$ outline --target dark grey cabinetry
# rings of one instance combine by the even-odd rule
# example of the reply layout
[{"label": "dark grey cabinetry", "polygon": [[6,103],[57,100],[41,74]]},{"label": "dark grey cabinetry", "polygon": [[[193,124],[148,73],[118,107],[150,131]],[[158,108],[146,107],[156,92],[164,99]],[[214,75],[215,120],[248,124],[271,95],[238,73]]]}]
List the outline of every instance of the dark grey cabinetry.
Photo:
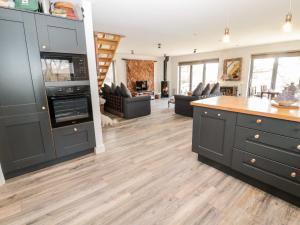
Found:
[{"label": "dark grey cabinetry", "polygon": [[42,113],[29,114],[25,114],[21,116],[17,116],[0,118],[0,144],[1,148],[0,155],[2,169],[5,174],[20,169],[44,162],[48,161],[55,158],[55,153],[53,149],[53,144],[50,126],[48,119],[48,112],[40,112]]},{"label": "dark grey cabinetry", "polygon": [[85,36],[84,27],[83,21],[70,20],[62,18],[53,17],[45,15],[35,15],[36,19],[37,29],[39,44],[40,51],[49,52],[71,53],[80,54],[86,54]]},{"label": "dark grey cabinetry", "polygon": [[236,113],[227,112],[223,111],[215,110],[205,108],[196,107],[194,110],[193,135],[193,151],[197,152],[198,154],[218,162],[225,165],[230,166],[231,162],[232,147],[234,143],[234,138],[236,118]]},{"label": "dark grey cabinetry", "polygon": [[56,152],[58,157],[61,157],[69,155],[85,150],[91,149],[95,147],[95,140],[94,127],[93,122],[88,122],[90,123],[84,123],[65,127],[57,128],[53,130],[53,134]]},{"label": "dark grey cabinetry", "polygon": [[212,109],[201,107],[194,107],[193,130],[193,151],[197,152],[199,155],[232,168],[232,169],[257,180],[282,190],[295,196],[300,197],[300,123],[289,121],[276,119],[265,117]]},{"label": "dark grey cabinetry", "polygon": [[0,31],[1,31],[0,46],[0,116],[14,115],[28,113],[35,113],[46,109],[46,100],[43,79],[41,75],[40,55],[38,46],[34,16],[33,14],[0,8]]},{"label": "dark grey cabinetry", "polygon": [[50,160],[54,158],[55,153],[52,142],[50,123],[47,110],[47,106],[44,83],[41,70],[40,59],[34,14],[19,11],[0,8],[0,29],[1,33],[0,42],[0,138],[0,160],[2,168],[5,174],[15,170],[41,163]]}]

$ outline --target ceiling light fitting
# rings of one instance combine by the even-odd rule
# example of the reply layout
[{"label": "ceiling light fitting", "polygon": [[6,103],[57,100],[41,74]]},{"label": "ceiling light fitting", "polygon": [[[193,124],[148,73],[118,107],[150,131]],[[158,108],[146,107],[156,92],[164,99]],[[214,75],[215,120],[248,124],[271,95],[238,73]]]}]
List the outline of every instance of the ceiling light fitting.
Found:
[{"label": "ceiling light fitting", "polygon": [[291,32],[293,27],[292,20],[292,0],[290,0],[290,9],[288,14],[287,14],[285,18],[285,22],[283,26],[283,31],[286,32]]},{"label": "ceiling light fitting", "polygon": [[230,31],[228,27],[226,27],[225,30],[223,38],[223,42],[225,43],[229,43],[230,41]]}]

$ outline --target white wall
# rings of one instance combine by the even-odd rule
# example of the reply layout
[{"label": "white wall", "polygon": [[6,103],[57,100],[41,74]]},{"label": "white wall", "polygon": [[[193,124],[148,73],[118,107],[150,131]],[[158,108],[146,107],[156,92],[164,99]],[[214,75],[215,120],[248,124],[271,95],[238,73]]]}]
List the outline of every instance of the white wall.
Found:
[{"label": "white wall", "polygon": [[128,59],[147,60],[151,60],[158,61],[154,63],[154,90],[158,92],[160,92],[160,82],[162,81],[163,77],[163,63],[164,57],[142,56],[144,55],[123,54],[117,53],[114,58],[115,64],[115,73],[116,83],[119,84],[122,82],[127,85],[127,76],[126,61],[121,59],[124,59],[122,58]]},{"label": "white wall", "polygon": [[171,81],[171,88],[172,94],[178,93],[178,62],[201,60],[219,58],[220,62],[219,69],[219,78],[223,75],[223,63],[224,59],[243,57],[241,81],[220,81],[221,85],[227,85],[225,86],[234,85],[239,86],[239,93],[243,96],[247,95],[247,88],[250,73],[251,61],[251,55],[256,54],[269,53],[289,51],[293,51],[300,50],[300,41],[293,41],[291,42],[286,42],[273,44],[269,44],[256,46],[252,46],[240,48],[229,49],[220,51],[201,53],[187,55],[181,56],[177,56],[171,57],[170,64],[171,64],[168,75]]},{"label": "white wall", "polygon": [[92,7],[91,2],[87,0],[82,0],[82,6],[84,9],[85,17],[84,21],[85,29],[86,42],[89,71],[90,82],[91,94],[92,105],[93,111],[93,115],[95,134],[96,145],[95,150],[95,154],[100,153],[105,151],[105,147],[103,142],[101,122],[101,118],[99,98],[98,89],[98,83],[96,67],[96,62],[94,40],[94,36],[92,16]]}]

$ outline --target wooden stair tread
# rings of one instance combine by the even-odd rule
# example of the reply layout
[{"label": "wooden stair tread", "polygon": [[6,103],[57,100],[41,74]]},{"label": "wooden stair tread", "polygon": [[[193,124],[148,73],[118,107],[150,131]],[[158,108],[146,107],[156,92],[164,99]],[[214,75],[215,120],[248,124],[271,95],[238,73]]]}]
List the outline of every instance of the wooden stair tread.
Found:
[{"label": "wooden stair tread", "polygon": [[109,68],[112,62],[117,48],[122,37],[121,35],[118,35],[101,32],[95,32],[94,34],[95,44],[96,62],[97,68],[98,88],[99,86],[99,90],[103,84],[107,74]]}]

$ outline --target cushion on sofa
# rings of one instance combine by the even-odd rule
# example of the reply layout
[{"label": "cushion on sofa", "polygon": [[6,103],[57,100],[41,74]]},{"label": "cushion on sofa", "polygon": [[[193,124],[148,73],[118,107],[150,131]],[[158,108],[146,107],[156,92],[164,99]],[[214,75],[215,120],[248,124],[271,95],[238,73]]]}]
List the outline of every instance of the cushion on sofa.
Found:
[{"label": "cushion on sofa", "polygon": [[111,87],[109,85],[105,84],[104,83],[103,91],[104,95],[110,94],[111,92]]},{"label": "cushion on sofa", "polygon": [[116,86],[112,81],[111,88],[111,93],[114,94],[115,94]]},{"label": "cushion on sofa", "polygon": [[123,97],[127,97],[132,98],[132,96],[128,88],[121,82],[121,92]]},{"label": "cushion on sofa", "polygon": [[122,94],[121,87],[117,85],[115,89],[114,95],[115,94],[117,96],[122,96]]},{"label": "cushion on sofa", "polygon": [[198,85],[194,90],[192,94],[192,96],[201,96],[201,95],[203,91],[204,85],[202,82],[198,84]]},{"label": "cushion on sofa", "polygon": [[211,90],[210,93],[211,94],[216,94],[220,92],[220,85],[221,84],[218,83],[214,84],[214,85]]},{"label": "cushion on sofa", "polygon": [[203,95],[207,95],[210,94],[210,88],[211,90],[210,85],[211,84],[207,84],[202,93],[202,97]]}]

